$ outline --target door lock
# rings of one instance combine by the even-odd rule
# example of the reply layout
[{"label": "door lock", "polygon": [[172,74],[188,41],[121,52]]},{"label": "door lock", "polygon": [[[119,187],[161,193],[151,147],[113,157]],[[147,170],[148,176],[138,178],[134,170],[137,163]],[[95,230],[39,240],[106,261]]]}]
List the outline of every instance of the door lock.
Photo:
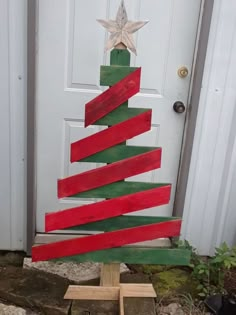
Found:
[{"label": "door lock", "polygon": [[176,101],[173,106],[174,111],[179,114],[184,113],[186,108],[185,109],[185,104],[184,106],[183,102],[179,101]]},{"label": "door lock", "polygon": [[184,78],[188,76],[188,71],[187,67],[183,66],[182,67],[178,69],[178,74],[180,78]]}]

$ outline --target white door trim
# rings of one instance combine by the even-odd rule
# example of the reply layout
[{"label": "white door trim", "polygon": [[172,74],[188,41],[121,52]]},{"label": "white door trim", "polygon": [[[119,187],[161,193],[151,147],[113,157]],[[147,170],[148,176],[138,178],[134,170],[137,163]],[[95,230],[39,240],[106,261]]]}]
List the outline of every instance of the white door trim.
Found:
[{"label": "white door trim", "polygon": [[197,118],[200,98],[203,75],[205,66],[205,62],[208,44],[209,35],[210,29],[213,10],[214,0],[203,0],[202,5],[202,10],[199,23],[199,32],[198,37],[196,43],[196,50],[195,61],[193,66],[193,70],[192,81],[189,98],[189,103],[184,136],[183,143],[181,160],[177,186],[173,215],[182,217],[184,209],[186,192],[189,173],[190,163],[191,161],[193,144]]}]

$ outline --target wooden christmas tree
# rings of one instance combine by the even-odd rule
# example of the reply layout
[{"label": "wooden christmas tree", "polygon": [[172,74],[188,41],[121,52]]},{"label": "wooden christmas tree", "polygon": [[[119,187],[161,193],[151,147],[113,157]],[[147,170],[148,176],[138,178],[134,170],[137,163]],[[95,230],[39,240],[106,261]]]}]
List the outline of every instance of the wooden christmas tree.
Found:
[{"label": "wooden christmas tree", "polygon": [[[85,105],[85,127],[92,125],[104,125],[110,127],[95,134],[71,144],[71,162],[83,162],[106,163],[107,165],[63,179],[58,181],[58,199],[71,196],[78,198],[105,198],[106,200],[57,212],[46,214],[45,222],[46,232],[62,229],[101,231],[101,233],[33,247],[32,252],[33,261],[60,259],[80,262],[89,261],[108,263],[141,263],[185,265],[189,260],[189,252],[181,249],[146,247],[135,246],[131,244],[162,238],[174,237],[180,235],[181,220],[173,217],[161,217],[133,216],[124,215],[136,211],[167,204],[170,198],[171,184],[150,183],[125,181],[126,178],[159,168],[161,164],[161,148],[137,146],[130,146],[126,144],[127,140],[146,132],[151,128],[152,109],[128,108],[128,100],[140,91],[141,68],[130,67],[130,54],[127,48],[136,53],[132,35],[147,22],[132,22],[128,20],[123,0],[115,21],[98,20],[111,34],[107,47],[109,49],[115,47],[111,52],[110,59],[110,66],[101,66],[100,79],[100,85],[111,87]],[[113,276],[113,281],[107,282],[104,277],[101,282],[103,287],[94,288],[91,295],[91,287],[69,287],[66,298],[87,298],[116,299],[120,297],[121,305],[124,296],[156,296],[153,288],[149,285],[133,285],[130,294],[130,286],[119,284],[119,264],[115,265],[105,265],[105,270],[112,270]],[[106,285],[113,286],[114,291],[110,289],[106,292]]]}]

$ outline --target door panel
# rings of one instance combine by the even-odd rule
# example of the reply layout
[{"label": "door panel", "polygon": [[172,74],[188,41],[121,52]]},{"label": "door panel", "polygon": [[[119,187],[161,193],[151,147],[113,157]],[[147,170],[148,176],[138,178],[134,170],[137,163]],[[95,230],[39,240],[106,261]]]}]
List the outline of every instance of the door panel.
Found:
[{"label": "door panel", "polygon": [[[106,19],[115,17],[120,0],[86,0],[39,0],[38,5],[38,22],[37,85],[36,89],[37,115],[37,232],[44,232],[44,212],[54,211],[77,205],[88,204],[91,200],[76,200],[72,198],[57,200],[57,179],[62,178],[100,166],[92,163],[78,163],[70,164],[69,155],[70,143],[94,133],[105,127],[92,126],[85,129],[83,125],[85,104],[104,90],[99,85],[100,65],[109,64],[109,52],[103,51],[108,35],[95,19],[99,18]],[[191,71],[198,24],[201,0],[173,0],[159,1],[130,0],[125,3],[130,20],[151,20],[148,24],[135,35],[138,56],[131,55],[131,66],[142,66],[141,92],[129,101],[129,107],[152,108],[152,129],[148,132],[132,139],[127,143],[138,145],[159,146],[163,147],[162,164],[161,169],[136,176],[127,180],[173,183],[171,201],[169,205],[147,210],[142,214],[157,215],[171,215],[172,213],[186,113],[180,115],[173,112],[173,105],[176,100],[181,101],[187,105]],[[189,69],[190,74],[184,80],[177,75],[178,68],[184,65]]]}]

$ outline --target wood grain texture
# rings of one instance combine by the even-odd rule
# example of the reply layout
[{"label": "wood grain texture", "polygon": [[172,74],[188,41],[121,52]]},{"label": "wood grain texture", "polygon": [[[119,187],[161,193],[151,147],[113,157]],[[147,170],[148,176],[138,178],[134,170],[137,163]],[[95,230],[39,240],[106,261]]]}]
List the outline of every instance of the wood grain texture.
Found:
[{"label": "wood grain texture", "polygon": [[156,150],[133,157],[89,171],[60,180],[58,180],[58,198],[68,197],[76,194],[82,192],[99,187],[139,174],[159,168],[161,164],[161,148],[156,149]]},{"label": "wood grain texture", "polygon": [[113,49],[110,54],[110,63],[111,65],[128,66],[130,65],[130,52],[126,49]]},{"label": "wood grain texture", "polygon": [[157,206],[163,205],[168,203],[170,199],[171,187],[170,185],[168,186],[160,187],[124,196],[90,204],[52,213],[47,213],[45,217],[45,228],[46,232],[56,230],[63,229],[82,224],[103,220],[108,218],[120,216],[120,215],[133,212],[140,210],[146,209]]},{"label": "wood grain texture", "polygon": [[133,108],[128,108],[128,104],[124,103],[119,107],[115,109],[111,112],[105,116],[93,123],[95,125],[113,126],[114,125],[122,122],[126,120],[136,116],[140,114],[144,113],[149,110],[151,110],[152,109]]},{"label": "wood grain texture", "polygon": [[121,284],[118,286],[112,286],[114,287],[106,286],[86,286],[70,285],[63,299],[82,300],[119,300],[120,290],[122,290],[123,297],[156,297],[156,295],[152,285],[150,284]]},{"label": "wood grain texture", "polygon": [[151,111],[148,111],[133,118],[127,120],[116,125],[96,133],[88,137],[81,140],[75,142],[71,144],[71,162],[75,162],[101,151],[130,139],[147,131],[151,129]]},{"label": "wood grain texture", "polygon": [[109,199],[133,193],[150,189],[163,186],[168,185],[168,184],[153,183],[125,181],[118,181],[120,182],[116,182],[97,188],[93,189],[73,195],[73,198],[102,198]]},{"label": "wood grain texture", "polygon": [[140,82],[141,68],[138,69],[101,94],[95,98],[85,105],[85,126],[87,127],[106,115],[113,110],[125,102],[130,98],[139,92],[140,88]]},{"label": "wood grain texture", "polygon": [[43,261],[58,258],[69,256],[77,255],[94,251],[116,247],[120,247],[121,246],[138,242],[150,240],[158,238],[165,238],[178,236],[180,233],[181,224],[181,220],[172,220],[174,221],[165,222],[138,227],[125,229],[121,230],[94,235],[83,237],[85,238],[76,238],[71,240],[67,240],[45,245],[35,246],[32,249],[32,261]]},{"label": "wood grain texture", "polygon": [[124,310],[124,299],[123,290],[124,289],[120,288],[119,295],[119,314],[121,315],[125,315]]},{"label": "wood grain texture", "polygon": [[100,286],[111,287],[115,287],[120,285],[120,263],[105,263],[101,265],[100,282]]},{"label": "wood grain texture", "polygon": [[85,162],[104,163],[112,163],[131,157],[144,153],[151,151],[156,149],[156,147],[133,146],[130,146],[121,144],[104,150],[100,152],[86,158],[80,160],[80,162]]},{"label": "wood grain texture", "polygon": [[122,289],[122,293],[123,297],[153,297],[153,298],[157,297],[157,296],[152,284],[135,284],[130,283],[126,284],[120,284],[120,289]]},{"label": "wood grain texture", "polygon": [[[89,235],[94,234],[91,230],[88,232],[84,232],[86,231],[67,234],[57,233],[49,233],[39,234],[37,233],[34,240],[34,245],[38,244],[38,245],[51,243],[61,241],[68,239],[73,239],[76,233],[76,237],[83,237]],[[134,244],[129,245],[125,245],[125,246],[132,247],[136,247],[141,248],[139,247],[156,248],[169,248],[171,247],[171,243],[170,239],[164,238],[166,239],[159,239],[151,240],[143,242],[139,242]],[[165,222],[161,221],[157,220],[157,222]],[[150,223],[155,223],[154,221]],[[171,220],[167,220],[165,221],[170,221]],[[142,225],[140,224],[141,225],[136,225],[138,226]]]},{"label": "wood grain texture", "polygon": [[180,218],[172,217],[160,217],[162,216],[155,217],[151,216],[147,216],[123,215],[125,216],[120,216],[104,220],[72,227],[68,229],[70,230],[79,231],[103,231],[107,232],[121,229],[125,227],[126,228],[130,228],[148,224],[158,223],[163,222],[175,220]]},{"label": "wood grain texture", "polygon": [[108,287],[102,286],[98,287],[94,286],[82,286],[70,285],[64,297],[64,299],[77,300],[105,300],[103,301],[112,300],[110,301],[119,299],[119,294],[120,288],[119,286],[115,287]]},{"label": "wood grain texture", "polygon": [[114,248],[103,250],[96,251],[84,254],[67,257],[60,258],[55,260],[61,262],[73,262],[80,263],[89,261],[98,262],[105,262],[109,263],[116,262],[132,264],[149,264],[181,266],[189,265],[191,253],[190,251],[185,249],[165,248],[154,248],[134,247],[122,247]]},{"label": "wood grain texture", "polygon": [[137,67],[121,66],[101,66],[100,69],[100,85],[103,86],[112,86],[117,83],[131,73],[138,69]]}]

